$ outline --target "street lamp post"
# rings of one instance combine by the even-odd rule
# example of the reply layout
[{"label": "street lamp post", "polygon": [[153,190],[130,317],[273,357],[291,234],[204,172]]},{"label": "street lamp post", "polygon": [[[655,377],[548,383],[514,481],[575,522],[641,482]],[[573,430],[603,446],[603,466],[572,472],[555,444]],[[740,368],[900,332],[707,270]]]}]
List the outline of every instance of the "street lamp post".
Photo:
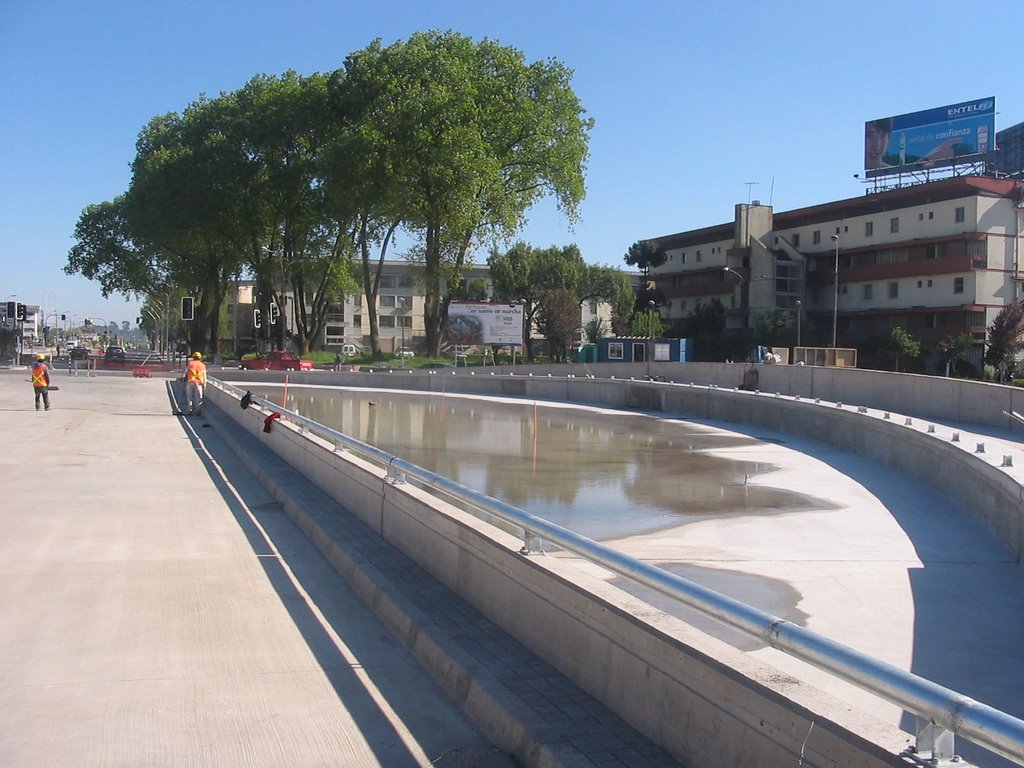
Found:
[{"label": "street lamp post", "polygon": [[835,244],[834,288],[833,326],[832,329],[832,347],[834,350],[837,346],[837,325],[838,303],[838,280],[839,258],[839,249],[840,241],[838,233],[831,236]]},{"label": "street lamp post", "polygon": [[649,346],[647,357],[647,370],[646,377],[649,382],[652,378],[651,373],[651,363],[654,353],[654,322],[655,302],[652,300],[648,300],[648,322],[649,326],[648,330]]},{"label": "street lamp post", "polygon": [[399,308],[398,309],[398,318],[401,328],[400,368],[405,368],[405,363],[406,344],[405,339],[405,318],[408,312],[408,308],[404,301],[404,297],[398,297]]},{"label": "street lamp post", "polygon": [[799,299],[795,301],[797,312],[797,347],[801,347],[801,323],[802,307],[802,303]]}]

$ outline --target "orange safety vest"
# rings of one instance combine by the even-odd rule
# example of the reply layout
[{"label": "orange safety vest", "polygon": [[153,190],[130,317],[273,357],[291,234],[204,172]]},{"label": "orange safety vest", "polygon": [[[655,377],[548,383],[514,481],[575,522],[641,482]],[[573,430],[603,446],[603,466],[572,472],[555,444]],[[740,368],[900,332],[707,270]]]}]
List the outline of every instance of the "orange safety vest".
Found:
[{"label": "orange safety vest", "polygon": [[204,363],[199,360],[190,360],[187,366],[186,375],[186,383],[195,382],[201,384],[205,384],[206,374],[206,368]]},{"label": "orange safety vest", "polygon": [[32,367],[32,381],[33,387],[47,387],[49,383],[48,370],[46,365],[40,363]]}]

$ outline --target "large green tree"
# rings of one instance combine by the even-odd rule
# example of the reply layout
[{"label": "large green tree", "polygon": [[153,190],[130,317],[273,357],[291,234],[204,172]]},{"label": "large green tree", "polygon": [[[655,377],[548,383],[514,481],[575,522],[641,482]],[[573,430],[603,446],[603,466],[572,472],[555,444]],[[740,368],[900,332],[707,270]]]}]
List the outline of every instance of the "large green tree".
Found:
[{"label": "large green tree", "polygon": [[488,260],[495,298],[512,303],[522,303],[527,331],[524,340],[527,355],[532,361],[534,354],[530,329],[539,324],[544,305],[552,291],[567,290],[575,296],[586,267],[577,245],[537,249],[520,241],[503,253],[493,248]]},{"label": "large green tree", "polygon": [[222,310],[226,300],[229,280],[240,272],[245,255],[238,247],[244,222],[237,213],[245,188],[238,169],[242,163],[226,129],[230,106],[226,98],[210,100],[202,97],[180,115],[172,113],[152,119],[140,135],[132,168],[132,181],[126,196],[129,227],[147,246],[161,252],[165,278],[159,286],[175,285],[195,298],[195,320],[188,325],[191,347],[211,353],[219,352]]},{"label": "large green tree", "polygon": [[641,281],[637,291],[636,304],[637,309],[643,310],[651,300],[660,305],[665,299],[655,288],[650,278],[650,271],[662,265],[667,261],[667,255],[658,242],[653,240],[641,240],[633,243],[629,248],[624,256],[624,261],[627,265],[635,267],[641,271]]},{"label": "large green tree", "polygon": [[[258,76],[229,96],[228,140],[244,164],[238,169],[246,187],[240,199],[239,221],[245,222],[238,245],[247,249],[249,267],[256,277],[263,303],[273,302],[286,313],[298,349],[304,354],[322,333],[330,306],[356,287],[350,267],[356,218],[352,208],[335,204],[323,183],[327,150],[336,143],[343,129],[331,85],[340,74],[303,76],[288,71],[280,77]],[[271,329],[278,347],[285,347],[285,323],[282,319]],[[289,295],[295,304],[286,305]]]},{"label": "large green tree", "polygon": [[527,63],[521,52],[486,39],[478,43],[457,33],[426,32],[385,48],[378,41],[346,59],[346,88],[354,97],[348,102],[363,141],[369,143],[368,156],[387,156],[386,173],[397,181],[388,200],[403,217],[404,225],[420,237],[425,295],[424,319],[428,354],[439,353],[450,299],[444,287],[459,284],[473,245],[489,239],[509,237],[520,227],[529,208],[544,195],[553,194],[563,212],[573,221],[584,194],[584,173],[591,124],[570,85],[571,71],[555,60]]}]

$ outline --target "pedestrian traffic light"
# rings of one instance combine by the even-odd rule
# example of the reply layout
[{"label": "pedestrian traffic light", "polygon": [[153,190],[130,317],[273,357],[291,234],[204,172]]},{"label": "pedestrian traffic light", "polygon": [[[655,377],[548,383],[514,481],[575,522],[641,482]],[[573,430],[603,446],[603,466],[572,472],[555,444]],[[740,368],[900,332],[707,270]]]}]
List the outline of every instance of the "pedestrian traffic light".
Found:
[{"label": "pedestrian traffic light", "polygon": [[181,319],[184,321],[190,321],[194,320],[194,298],[189,296],[181,298]]}]

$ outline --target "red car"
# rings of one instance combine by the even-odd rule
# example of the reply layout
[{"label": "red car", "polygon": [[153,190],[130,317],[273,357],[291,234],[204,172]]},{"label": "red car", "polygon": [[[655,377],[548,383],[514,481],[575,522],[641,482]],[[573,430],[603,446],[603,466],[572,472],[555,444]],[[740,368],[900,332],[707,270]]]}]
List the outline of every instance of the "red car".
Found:
[{"label": "red car", "polygon": [[277,350],[259,354],[256,358],[244,359],[240,362],[240,368],[248,370],[273,370],[277,371],[312,370],[313,364],[312,360],[296,358],[286,351]]}]

